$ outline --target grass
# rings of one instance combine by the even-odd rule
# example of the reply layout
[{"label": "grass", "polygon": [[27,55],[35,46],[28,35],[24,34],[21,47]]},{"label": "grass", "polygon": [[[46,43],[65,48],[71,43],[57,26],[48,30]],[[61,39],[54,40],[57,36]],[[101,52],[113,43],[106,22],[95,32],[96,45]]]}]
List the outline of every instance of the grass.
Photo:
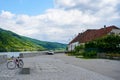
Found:
[{"label": "grass", "polygon": [[92,58],[80,56],[76,56],[76,58],[85,59],[99,59],[97,58]]}]

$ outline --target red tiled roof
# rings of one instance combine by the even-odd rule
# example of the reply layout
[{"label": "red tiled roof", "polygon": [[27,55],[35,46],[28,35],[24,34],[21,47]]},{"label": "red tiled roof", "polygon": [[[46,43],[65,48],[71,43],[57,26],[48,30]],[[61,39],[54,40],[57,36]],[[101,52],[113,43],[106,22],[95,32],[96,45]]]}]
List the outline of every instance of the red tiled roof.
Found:
[{"label": "red tiled roof", "polygon": [[111,29],[120,29],[115,26],[110,26],[108,27],[107,27],[99,29],[89,29],[82,33],[79,33],[69,44],[76,42],[83,43],[85,43],[98,38],[102,37],[106,35],[110,32],[113,30]]}]

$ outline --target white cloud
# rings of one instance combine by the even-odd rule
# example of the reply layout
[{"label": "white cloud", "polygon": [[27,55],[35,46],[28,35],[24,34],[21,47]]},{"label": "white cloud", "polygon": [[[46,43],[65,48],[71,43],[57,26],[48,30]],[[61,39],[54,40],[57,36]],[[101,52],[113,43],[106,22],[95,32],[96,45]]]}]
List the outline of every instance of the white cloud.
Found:
[{"label": "white cloud", "polygon": [[70,0],[55,0],[55,4],[57,5],[54,6],[62,8],[71,7],[75,6],[77,4],[73,3],[76,1]]},{"label": "white cloud", "polygon": [[27,36],[41,40],[57,42],[69,43],[69,39],[73,38],[74,35],[85,30],[89,28],[100,28],[104,25],[106,24],[109,25],[119,25],[120,17],[120,11],[118,10],[118,6],[120,3],[120,1],[116,0],[77,0],[55,0],[55,8],[46,10],[44,14],[40,14],[35,16],[31,16],[23,14],[21,14],[17,15],[7,11],[2,11],[0,14],[0,26],[5,29],[14,31],[15,32],[19,34]]},{"label": "white cloud", "polygon": [[2,10],[2,12],[0,16],[0,18],[5,19],[10,19],[14,17],[15,15],[10,12]]}]

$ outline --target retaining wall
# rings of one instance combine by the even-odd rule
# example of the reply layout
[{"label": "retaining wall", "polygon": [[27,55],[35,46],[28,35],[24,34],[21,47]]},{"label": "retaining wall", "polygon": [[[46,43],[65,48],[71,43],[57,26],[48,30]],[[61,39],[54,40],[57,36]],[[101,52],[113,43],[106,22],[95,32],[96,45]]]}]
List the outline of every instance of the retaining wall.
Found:
[{"label": "retaining wall", "polygon": [[7,55],[0,55],[0,64],[5,63],[7,60]]},{"label": "retaining wall", "polygon": [[20,56],[22,58],[27,57],[31,57],[43,55],[46,55],[47,52],[43,51],[45,52],[34,52],[24,53],[20,53],[19,57]]},{"label": "retaining wall", "polygon": [[118,53],[119,54],[115,53],[109,53],[111,54],[102,53],[97,53],[97,57],[99,58],[112,59],[120,60],[120,54]]}]

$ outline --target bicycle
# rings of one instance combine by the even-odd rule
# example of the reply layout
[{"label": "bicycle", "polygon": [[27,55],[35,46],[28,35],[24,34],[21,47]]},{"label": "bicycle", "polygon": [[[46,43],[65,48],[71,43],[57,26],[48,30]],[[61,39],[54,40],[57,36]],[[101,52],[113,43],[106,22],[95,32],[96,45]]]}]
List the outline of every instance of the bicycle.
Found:
[{"label": "bicycle", "polygon": [[23,68],[24,63],[23,60],[18,57],[19,58],[12,58],[12,60],[8,61],[7,64],[7,68],[11,70],[15,69],[16,67],[19,68]]}]

